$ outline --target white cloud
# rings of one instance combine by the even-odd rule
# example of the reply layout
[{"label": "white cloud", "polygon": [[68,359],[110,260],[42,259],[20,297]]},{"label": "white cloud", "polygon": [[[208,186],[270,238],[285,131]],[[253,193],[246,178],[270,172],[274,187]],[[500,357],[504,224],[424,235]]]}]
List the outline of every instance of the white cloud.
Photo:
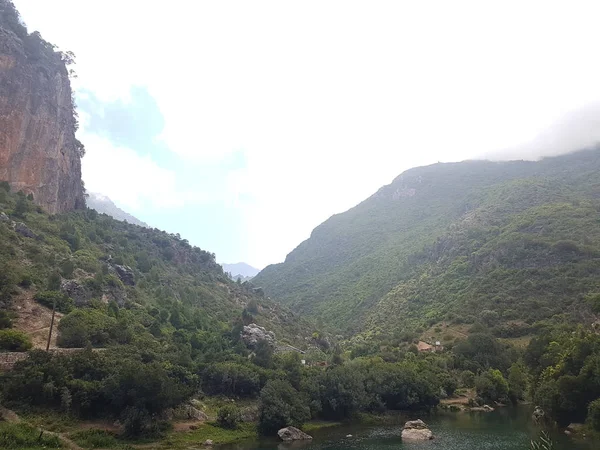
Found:
[{"label": "white cloud", "polygon": [[[311,229],[330,215],[351,207],[407,168],[420,164],[463,159],[511,147],[530,139],[563,113],[600,97],[600,61],[597,57],[597,19],[600,7],[597,1],[556,2],[552,1],[430,1],[327,1],[223,1],[217,2],[117,0],[15,0],[27,23],[59,46],[74,50],[78,57],[79,84],[105,99],[127,96],[131,85],[145,84],[158,103],[167,123],[162,138],[171,151],[191,161],[213,163],[232,151],[244,149],[249,167],[228,177],[229,193],[238,199],[236,207],[243,208],[252,249],[244,258],[257,265],[277,261],[309,234]],[[134,208],[143,208],[145,195],[157,202],[203,201],[195,198],[223,193],[181,193],[170,201],[178,176],[147,160],[99,141],[103,154],[122,159],[131,167],[143,167],[133,175],[112,170],[111,180],[100,180],[94,173],[101,164],[112,168],[106,158],[96,157],[86,136],[85,180],[89,187],[100,182]],[[123,194],[115,185],[134,190]],[[160,187],[151,178],[166,180]],[[239,199],[252,198],[247,206]],[[171,194],[160,197],[163,189]]]}]

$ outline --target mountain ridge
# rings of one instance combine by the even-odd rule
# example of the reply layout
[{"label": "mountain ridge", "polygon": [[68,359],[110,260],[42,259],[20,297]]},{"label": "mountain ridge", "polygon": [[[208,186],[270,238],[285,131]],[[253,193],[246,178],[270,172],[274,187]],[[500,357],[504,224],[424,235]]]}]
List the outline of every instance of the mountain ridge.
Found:
[{"label": "mountain ridge", "polygon": [[[585,229],[596,235],[596,227],[584,221],[593,216],[597,204],[600,151],[596,148],[563,156],[543,159],[537,162],[525,161],[500,162],[478,161],[437,164],[408,170],[365,200],[344,213],[335,215],[314,229],[309,238],[287,255],[284,263],[267,266],[253,281],[267,292],[299,312],[323,319],[351,332],[402,325],[412,327],[425,326],[431,321],[442,321],[446,313],[459,314],[459,304],[478,291],[474,286],[469,286],[452,308],[442,302],[427,307],[424,300],[411,303],[404,297],[425,295],[425,284],[418,282],[419,277],[446,275],[452,263],[459,265],[458,259],[466,258],[469,271],[476,270],[476,263],[469,261],[469,254],[495,253],[484,245],[508,245],[500,239],[525,241],[524,237],[507,229],[502,237],[503,227],[510,227],[511,220],[529,214],[541,220],[546,216],[546,230],[555,229],[552,236],[545,236],[539,247],[523,252],[541,265],[541,255],[550,255],[550,248],[559,241],[571,239],[572,230],[562,230],[560,224],[569,220],[559,211],[563,203],[573,203]],[[564,276],[573,261],[560,260],[558,271]],[[392,301],[389,296],[402,286],[404,294]],[[597,284],[585,278],[586,289],[593,290]],[[395,313],[411,313],[398,321]],[[511,308],[491,305],[500,312]],[[406,291],[408,282],[414,286],[410,292]],[[499,257],[487,255],[495,262]],[[548,314],[540,320],[552,317]]]}]

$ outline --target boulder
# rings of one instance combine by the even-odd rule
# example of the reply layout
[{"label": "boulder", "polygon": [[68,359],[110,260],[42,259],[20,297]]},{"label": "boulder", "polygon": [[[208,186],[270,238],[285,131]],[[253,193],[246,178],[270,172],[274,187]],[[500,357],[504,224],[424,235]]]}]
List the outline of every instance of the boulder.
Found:
[{"label": "boulder", "polygon": [[424,441],[433,439],[433,433],[428,429],[403,429],[401,436],[403,440],[418,441]]},{"label": "boulder", "polygon": [[14,227],[15,231],[25,237],[34,239],[38,236],[22,222],[17,222]]},{"label": "boulder", "polygon": [[534,422],[538,423],[544,420],[545,416],[545,412],[544,411],[541,407],[537,406],[536,406],[532,415]]},{"label": "boulder", "polygon": [[287,442],[299,440],[309,440],[313,437],[309,435],[294,427],[289,427],[283,428],[278,431],[278,435],[280,439]]},{"label": "boulder", "polygon": [[247,346],[252,348],[256,346],[259,341],[263,340],[271,345],[275,345],[275,341],[276,342],[274,333],[266,330],[266,329],[255,324],[249,324],[251,325],[244,326],[241,334],[241,338]]},{"label": "boulder", "polygon": [[403,440],[420,441],[429,440],[433,439],[433,433],[428,429],[426,424],[420,419],[406,422],[403,428],[401,436]]},{"label": "boulder", "polygon": [[135,279],[133,270],[128,266],[116,264],[113,266],[117,274],[123,283],[130,286],[135,286]]},{"label": "boulder", "polygon": [[203,445],[206,446],[213,446],[213,440],[209,439],[207,439],[204,443]]},{"label": "boulder", "polygon": [[61,283],[61,292],[71,298],[72,298],[76,306],[84,306],[88,304],[92,297],[92,295],[88,288],[83,285],[75,280],[63,280]]},{"label": "boulder", "polygon": [[580,432],[581,432],[584,427],[584,424],[578,423],[572,423],[567,426],[566,431],[567,432],[570,434],[576,434]]},{"label": "boulder", "polygon": [[10,222],[10,218],[3,212],[0,212],[0,222]]},{"label": "boulder", "polygon": [[174,419],[183,420],[191,420],[204,421],[208,420],[208,416],[203,412],[197,409],[193,406],[185,404],[187,405],[181,405],[174,410],[172,416]]},{"label": "boulder", "polygon": [[403,428],[406,429],[425,429],[428,427],[427,426],[424,421],[420,420],[422,419],[416,419],[418,420],[407,421],[404,426]]}]

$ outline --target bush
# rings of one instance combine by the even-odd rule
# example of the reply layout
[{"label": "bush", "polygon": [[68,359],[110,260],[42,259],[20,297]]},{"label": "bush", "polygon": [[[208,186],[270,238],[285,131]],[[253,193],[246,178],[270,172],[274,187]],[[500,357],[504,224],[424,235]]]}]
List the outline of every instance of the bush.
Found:
[{"label": "bush", "polygon": [[31,338],[26,334],[17,330],[5,329],[0,331],[0,350],[4,350],[18,352],[23,352],[28,350],[32,348]]},{"label": "bush", "polygon": [[71,298],[64,294],[60,292],[56,291],[43,291],[37,293],[34,298],[37,301],[41,304],[51,309],[56,301],[56,310],[63,313],[67,314],[72,311],[74,306]]},{"label": "bush", "polygon": [[588,415],[587,420],[591,427],[596,431],[600,431],[600,398],[591,402],[588,407]]},{"label": "bush", "polygon": [[15,423],[0,422],[0,448],[5,449],[44,448],[61,448],[60,441],[56,436],[45,434],[40,437],[40,432],[35,428],[24,423],[13,424]]},{"label": "bush", "polygon": [[509,387],[507,382],[500,371],[495,369],[490,369],[476,378],[475,385],[477,393],[485,402],[490,403],[498,401],[503,402],[508,400]]},{"label": "bush", "polygon": [[5,311],[0,311],[0,329],[12,328],[12,321],[10,315]]},{"label": "bush", "polygon": [[289,426],[300,427],[306,420],[310,419],[310,409],[305,405],[298,392],[293,388],[289,382],[282,380],[270,380],[265,386],[261,392],[260,399],[258,428],[260,433],[264,435],[273,435],[280,429]]},{"label": "bush", "polygon": [[222,407],[218,410],[217,417],[217,423],[221,428],[236,429],[238,424],[242,420],[240,412],[238,408],[232,405],[227,405]]}]

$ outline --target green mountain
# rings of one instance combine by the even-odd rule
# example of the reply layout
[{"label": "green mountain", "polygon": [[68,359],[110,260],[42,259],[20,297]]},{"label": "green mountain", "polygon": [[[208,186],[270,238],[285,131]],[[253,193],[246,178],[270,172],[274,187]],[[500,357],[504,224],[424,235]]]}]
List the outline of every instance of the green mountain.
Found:
[{"label": "green mountain", "polygon": [[439,322],[474,323],[491,329],[497,337],[514,337],[529,334],[540,322],[556,316],[575,322],[589,321],[593,318],[586,299],[600,290],[600,149],[593,149],[535,162],[520,161],[504,162],[474,161],[433,165],[408,170],[363,202],[346,212],[335,215],[313,230],[311,236],[288,255],[284,263],[268,266],[252,280],[268,294],[301,313],[314,317],[345,331],[382,331],[390,333],[429,327]]},{"label": "green mountain", "polygon": [[[167,345],[177,336],[178,344],[188,344],[211,335],[218,340],[225,336],[226,347],[233,325],[243,319],[245,325],[253,322],[274,332],[276,339],[300,346],[306,346],[305,338],[314,332],[311,326],[286,309],[265,298],[263,292],[249,283],[236,283],[226,275],[213,254],[193,246],[180,236],[119,221],[90,209],[59,215],[49,215],[21,193],[12,194],[5,182],[0,185],[0,309],[8,312],[18,329],[33,333],[34,344],[44,348],[49,324],[49,308],[56,299],[59,312],[66,314],[58,324],[58,346],[81,347],[91,344],[97,347],[153,341]],[[231,337],[236,341],[239,337],[239,328]]]}]

